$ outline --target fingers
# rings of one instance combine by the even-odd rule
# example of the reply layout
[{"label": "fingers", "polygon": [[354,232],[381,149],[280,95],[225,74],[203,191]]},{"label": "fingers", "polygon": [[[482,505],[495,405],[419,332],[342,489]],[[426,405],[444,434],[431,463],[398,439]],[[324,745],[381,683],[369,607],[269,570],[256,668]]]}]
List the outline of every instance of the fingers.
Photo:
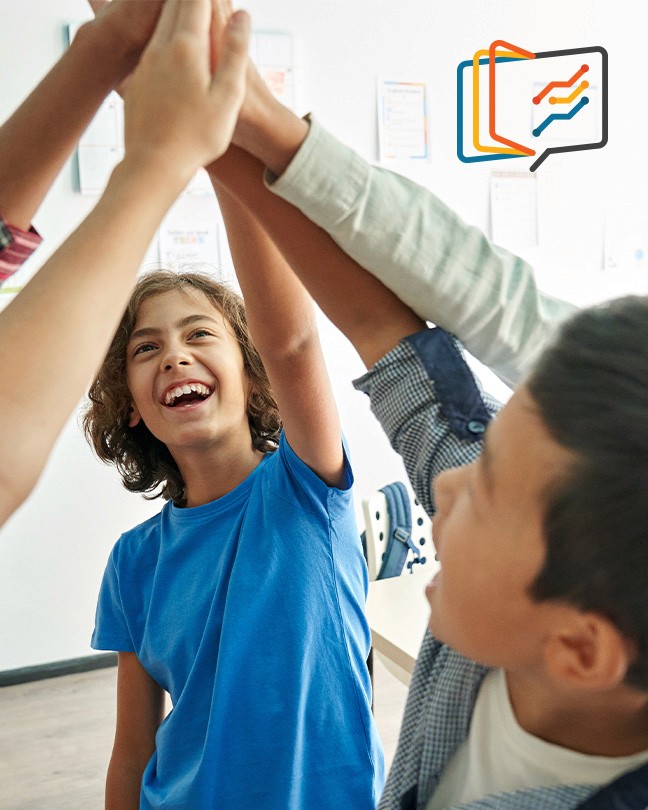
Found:
[{"label": "fingers", "polygon": [[153,48],[159,48],[170,40],[175,30],[176,20],[179,12],[179,8],[185,1],[191,6],[195,0],[165,0],[156,28],[150,40],[150,46]]},{"label": "fingers", "polygon": [[226,25],[232,15],[233,11],[231,0],[212,0],[212,11],[214,23],[215,23],[213,27],[215,31],[222,32]]},{"label": "fingers", "polygon": [[206,35],[210,28],[211,16],[211,0],[180,0],[179,8],[176,20],[176,24],[175,28],[176,32],[182,32],[199,36]]},{"label": "fingers", "polygon": [[229,20],[225,30],[219,62],[213,81],[213,86],[220,97],[223,105],[236,107],[236,114],[242,102],[245,90],[245,78],[250,30],[250,19],[247,13],[243,11],[237,11]]},{"label": "fingers", "polygon": [[210,64],[212,76],[213,75],[215,67],[219,60],[225,28],[233,12],[230,0],[212,0],[211,49],[211,62]]}]

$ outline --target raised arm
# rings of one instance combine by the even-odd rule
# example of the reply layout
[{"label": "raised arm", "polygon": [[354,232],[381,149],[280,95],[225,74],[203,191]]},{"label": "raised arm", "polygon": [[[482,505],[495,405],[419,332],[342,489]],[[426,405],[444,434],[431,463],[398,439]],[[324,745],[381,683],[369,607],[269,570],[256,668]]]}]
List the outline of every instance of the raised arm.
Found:
[{"label": "raised arm", "polygon": [[[273,195],[262,184],[260,164],[236,147],[230,147],[226,154],[209,167],[209,171],[252,209],[328,316],[352,341],[370,370],[355,386],[370,396],[372,410],[382,425],[395,450],[403,457],[408,474],[422,505],[431,516],[435,510],[431,483],[436,475],[451,466],[459,466],[474,460],[479,453],[484,429],[498,405],[489,397],[483,395],[463,359],[457,342],[441,329],[426,329],[425,323],[372,275],[358,265],[324,232],[293,207]],[[273,314],[268,314],[268,328],[272,329]]]},{"label": "raised arm", "polygon": [[126,158],[117,166],[97,207],[0,316],[0,372],[4,381],[0,393],[0,525],[13,512],[31,490],[60,431],[104,355],[123,310],[144,252],[166,211],[199,166],[211,161],[227,147],[244,92],[244,71],[249,24],[244,14],[229,25],[224,52],[214,75],[209,69],[211,0],[167,0],[157,28],[126,92]]},{"label": "raised arm", "polygon": [[70,47],[47,75],[0,129],[0,215],[10,224],[24,230],[28,229],[35,213],[61,168],[104,99],[134,68],[155,26],[163,0],[113,0],[94,20],[81,26]]},{"label": "raised arm", "polygon": [[[343,456],[339,418],[320,344],[314,308],[311,298],[282,255],[254,216],[211,174],[227,230],[229,244],[244,299],[251,336],[263,360],[281,416],[286,437],[296,454],[329,485],[343,485]],[[241,167],[254,159],[241,153]]]}]

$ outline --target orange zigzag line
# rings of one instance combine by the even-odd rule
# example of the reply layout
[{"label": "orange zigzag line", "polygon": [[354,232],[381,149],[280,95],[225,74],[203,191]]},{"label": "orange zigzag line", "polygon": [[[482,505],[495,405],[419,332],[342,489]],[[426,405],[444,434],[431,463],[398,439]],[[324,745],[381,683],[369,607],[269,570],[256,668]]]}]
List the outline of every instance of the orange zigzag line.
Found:
[{"label": "orange zigzag line", "polygon": [[562,82],[558,81],[549,83],[537,96],[533,98],[533,103],[537,105],[541,102],[546,95],[553,89],[558,87],[562,87],[564,88],[572,86],[581,76],[589,70],[589,65],[582,65],[580,69],[567,81]]}]

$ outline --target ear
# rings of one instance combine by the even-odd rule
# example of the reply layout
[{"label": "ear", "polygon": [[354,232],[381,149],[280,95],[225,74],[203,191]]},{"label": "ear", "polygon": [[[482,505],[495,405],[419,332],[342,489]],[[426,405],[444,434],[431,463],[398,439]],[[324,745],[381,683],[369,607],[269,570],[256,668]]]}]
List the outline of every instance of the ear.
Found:
[{"label": "ear", "polygon": [[634,646],[618,629],[611,621],[601,615],[590,612],[582,612],[570,608],[571,617],[546,640],[544,652],[546,665],[552,676],[558,680],[582,689],[599,690],[619,686],[623,681],[627,671],[635,656]]},{"label": "ear", "polygon": [[135,404],[131,403],[129,410],[129,419],[128,424],[130,428],[134,428],[141,420],[141,416]]}]

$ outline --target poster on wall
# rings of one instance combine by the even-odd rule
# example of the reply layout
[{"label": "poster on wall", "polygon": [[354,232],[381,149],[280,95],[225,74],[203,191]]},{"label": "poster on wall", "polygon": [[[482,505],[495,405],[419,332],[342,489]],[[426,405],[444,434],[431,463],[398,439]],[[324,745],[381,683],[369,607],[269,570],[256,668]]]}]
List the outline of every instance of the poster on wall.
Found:
[{"label": "poster on wall", "polygon": [[[177,200],[160,225],[156,242],[159,252],[158,267],[175,272],[195,272],[207,274],[219,282],[223,282],[237,291],[239,290],[233,265],[229,251],[224,224],[215,196],[210,199],[185,197]],[[152,267],[142,266],[144,272]]]},{"label": "poster on wall", "polygon": [[251,34],[249,49],[250,56],[267,86],[277,99],[294,111],[296,107],[297,100],[296,95],[294,41],[291,33],[275,31],[258,31]]},{"label": "poster on wall", "polygon": [[377,87],[379,158],[380,163],[395,161],[410,161],[425,162],[430,160],[427,103],[427,87],[425,83],[388,80],[379,77]]},{"label": "poster on wall", "polygon": [[537,184],[536,175],[528,172],[493,172],[490,179],[491,235],[492,241],[499,246],[512,250],[538,246]]}]

